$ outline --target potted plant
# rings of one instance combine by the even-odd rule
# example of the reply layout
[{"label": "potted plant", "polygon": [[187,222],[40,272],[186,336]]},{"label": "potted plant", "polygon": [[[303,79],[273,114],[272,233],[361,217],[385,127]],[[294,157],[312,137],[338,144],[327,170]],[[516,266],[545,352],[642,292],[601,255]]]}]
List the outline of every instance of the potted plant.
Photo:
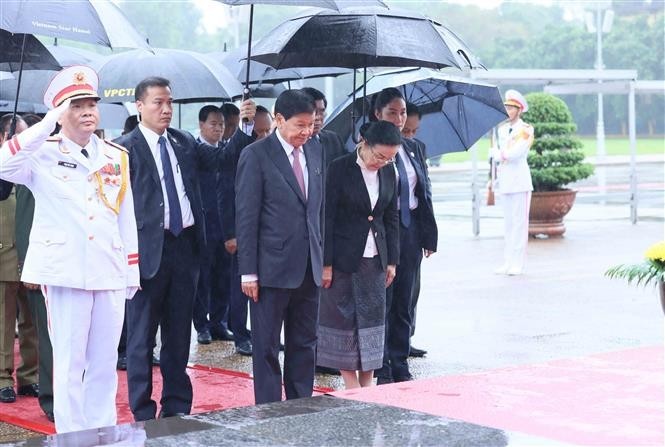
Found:
[{"label": "potted plant", "polygon": [[645,254],[645,260],[639,263],[618,265],[613,267],[606,271],[605,275],[611,278],[624,278],[631,284],[634,280],[637,285],[643,284],[645,286],[652,284],[657,284],[659,291],[661,307],[665,315],[665,241],[662,241],[648,248]]},{"label": "potted plant", "polygon": [[574,202],[576,191],[565,188],[569,184],[587,178],[593,174],[593,165],[584,162],[584,155],[581,141],[575,136],[576,126],[567,105],[560,99],[548,93],[531,93],[526,96],[530,109],[523,116],[523,120],[534,126],[534,142],[527,160],[530,167],[534,190],[531,201],[529,220],[529,235],[561,236],[566,230],[562,219],[570,210]]}]

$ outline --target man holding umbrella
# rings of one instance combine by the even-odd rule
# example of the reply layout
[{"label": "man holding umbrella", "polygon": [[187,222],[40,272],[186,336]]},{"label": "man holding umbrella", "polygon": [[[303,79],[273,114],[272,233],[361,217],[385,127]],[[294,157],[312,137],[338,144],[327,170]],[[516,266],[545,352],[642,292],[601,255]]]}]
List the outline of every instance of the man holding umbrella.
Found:
[{"label": "man holding umbrella", "polygon": [[[117,380],[115,367],[126,299],[131,299],[139,286],[137,234],[127,152],[123,147],[99,139],[94,135],[99,119],[96,73],[87,66],[71,66],[61,71],[54,77],[45,94],[44,102],[51,110],[42,121],[6,142],[0,150],[0,178],[25,185],[34,193],[36,204],[30,243],[22,271],[22,281],[41,285],[46,301],[54,360],[54,409],[56,429],[59,433],[117,424],[115,401]],[[48,138],[57,123],[62,126],[60,133]]]}]

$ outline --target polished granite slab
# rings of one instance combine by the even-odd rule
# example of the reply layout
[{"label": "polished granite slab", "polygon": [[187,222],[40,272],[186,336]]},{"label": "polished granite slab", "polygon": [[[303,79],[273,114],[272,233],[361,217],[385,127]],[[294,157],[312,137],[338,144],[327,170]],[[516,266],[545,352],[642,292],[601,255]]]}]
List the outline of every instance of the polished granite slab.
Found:
[{"label": "polished granite slab", "polygon": [[247,446],[474,446],[483,447],[529,445],[564,445],[554,441],[422,413],[390,406],[354,401],[326,396],[316,397],[195,415],[157,420],[27,440],[13,445],[24,447],[45,446],[87,447],[105,445],[178,447]]}]

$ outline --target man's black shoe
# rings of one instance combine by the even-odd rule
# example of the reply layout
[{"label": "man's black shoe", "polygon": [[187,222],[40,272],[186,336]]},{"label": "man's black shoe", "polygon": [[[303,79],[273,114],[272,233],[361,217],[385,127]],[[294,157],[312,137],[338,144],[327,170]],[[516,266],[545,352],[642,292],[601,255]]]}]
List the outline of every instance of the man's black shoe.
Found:
[{"label": "man's black shoe", "polygon": [[32,384],[19,386],[16,394],[31,397],[39,397],[39,386],[36,382]]},{"label": "man's black shoe", "polygon": [[12,403],[16,401],[16,394],[12,385],[8,387],[5,387],[1,389],[0,390],[0,402],[5,403]]},{"label": "man's black shoe", "polygon": [[157,356],[153,354],[152,359],[152,365],[155,366],[160,366],[160,360]]},{"label": "man's black shoe", "polygon": [[212,341],[212,337],[210,331],[207,330],[207,329],[202,331],[198,332],[197,338],[197,342],[200,344],[210,344]]},{"label": "man's black shoe", "polygon": [[117,370],[127,370],[127,358],[126,354],[119,354],[118,357],[117,364],[116,366]]},{"label": "man's black shoe", "polygon": [[252,356],[252,350],[253,348],[251,342],[248,340],[240,343],[236,345],[236,353],[245,356]]},{"label": "man's black shoe", "polygon": [[333,375],[337,376],[341,375],[340,371],[338,369],[321,366],[316,365],[315,372],[320,374]]},{"label": "man's black shoe", "polygon": [[414,348],[416,347],[411,346],[410,349],[409,353],[409,357],[419,358],[424,357],[427,353],[427,351],[422,349]]},{"label": "man's black shoe", "polygon": [[45,411],[45,414],[47,418],[50,422],[54,422],[54,413],[51,411]]},{"label": "man's black shoe", "polygon": [[394,383],[393,379],[391,377],[379,376],[377,378],[377,385],[381,385]]},{"label": "man's black shoe", "polygon": [[396,383],[401,382],[412,381],[413,379],[413,377],[409,374],[410,375],[402,376],[396,376],[393,381]]},{"label": "man's black shoe", "polygon": [[210,331],[210,332],[212,339],[212,340],[221,341],[234,341],[234,336],[232,332],[231,333],[228,329],[224,329],[216,330],[218,329],[214,329]]},{"label": "man's black shoe", "polygon": [[279,351],[284,351],[285,349],[285,347],[283,343],[280,343],[279,346]]}]

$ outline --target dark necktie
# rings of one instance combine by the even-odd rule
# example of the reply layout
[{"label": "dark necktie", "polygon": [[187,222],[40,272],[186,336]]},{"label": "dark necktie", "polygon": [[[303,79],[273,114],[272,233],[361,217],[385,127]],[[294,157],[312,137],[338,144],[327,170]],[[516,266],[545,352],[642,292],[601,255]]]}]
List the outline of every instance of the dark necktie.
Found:
[{"label": "dark necktie", "polygon": [[179,235],[183,228],[181,208],[180,205],[169,154],[167,150],[165,137],[160,136],[158,141],[160,148],[160,154],[163,170],[165,186],[169,205],[169,231],[175,236]]},{"label": "dark necktie", "polygon": [[399,177],[398,183],[399,193],[400,215],[400,219],[402,224],[405,228],[409,227],[411,220],[409,204],[409,186],[407,174],[401,155],[398,153],[396,157],[396,164]]},{"label": "dark necktie", "polygon": [[82,155],[87,158],[89,158],[89,154],[87,150],[84,148],[82,148],[81,151]]}]

